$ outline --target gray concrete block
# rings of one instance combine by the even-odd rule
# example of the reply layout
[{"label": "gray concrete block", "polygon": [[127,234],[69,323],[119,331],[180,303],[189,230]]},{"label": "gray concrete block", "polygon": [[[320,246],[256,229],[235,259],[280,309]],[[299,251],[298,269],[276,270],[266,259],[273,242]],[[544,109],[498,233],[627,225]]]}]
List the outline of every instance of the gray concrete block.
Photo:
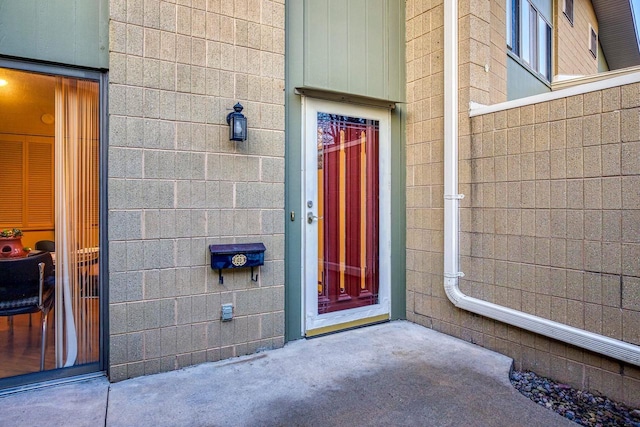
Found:
[{"label": "gray concrete block", "polygon": [[170,356],[175,356],[177,353],[177,326],[171,326],[160,329],[161,339],[161,354],[163,357]]},{"label": "gray concrete block", "polygon": [[176,309],[177,321],[178,325],[188,324],[192,323],[192,309],[191,296],[187,296],[183,297],[176,298]]},{"label": "gray concrete block", "polygon": [[[133,333],[127,333],[127,362],[134,362],[141,361],[143,358],[144,340],[143,342],[144,332],[135,332]],[[138,374],[142,374],[142,369]]]},{"label": "gray concrete block", "polygon": [[192,336],[191,331],[192,325],[179,325],[176,329],[177,344],[176,350],[178,354],[189,353],[193,350],[192,345]]},{"label": "gray concrete block", "polygon": [[113,303],[109,305],[109,314],[110,334],[121,334],[127,332],[127,304],[123,303]]},{"label": "gray concrete block", "polygon": [[183,121],[187,122],[191,121],[191,96],[186,93],[176,93],[176,120]]},{"label": "gray concrete block", "polygon": [[143,290],[145,299],[149,300],[153,299],[157,299],[161,297],[160,284],[160,275],[158,270],[147,270],[143,272]]},{"label": "gray concrete block", "polygon": [[125,89],[125,96],[126,108],[125,106],[126,115],[130,117],[141,117],[143,110],[143,89],[139,87],[127,86]]},{"label": "gray concrete block", "polygon": [[207,323],[199,323],[191,325],[191,336],[192,352],[201,352],[207,348]]},{"label": "gray concrete block", "polygon": [[118,272],[122,272],[127,270],[126,266],[127,264],[127,256],[126,243],[124,242],[113,241],[109,243],[109,270],[111,273]]},{"label": "gray concrete block", "polygon": [[127,328],[127,332],[132,332],[144,330],[145,329],[144,302],[131,302],[127,304],[126,318]]},{"label": "gray concrete block", "polygon": [[160,327],[166,327],[173,326],[177,324],[176,312],[175,299],[172,298],[160,299]]},{"label": "gray concrete block", "polygon": [[161,326],[160,320],[161,312],[161,304],[159,300],[152,300],[143,302],[144,330],[146,331],[151,330],[155,330]]},{"label": "gray concrete block", "polygon": [[118,335],[111,335],[109,343],[109,358],[110,356],[109,365],[115,365],[121,364],[127,362],[127,338],[126,334],[120,334]]}]

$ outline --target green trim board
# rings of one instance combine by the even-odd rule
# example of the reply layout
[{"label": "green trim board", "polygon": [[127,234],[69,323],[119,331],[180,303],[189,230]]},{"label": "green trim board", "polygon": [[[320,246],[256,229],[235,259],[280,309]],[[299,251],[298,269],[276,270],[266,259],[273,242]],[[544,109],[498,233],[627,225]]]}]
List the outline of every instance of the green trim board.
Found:
[{"label": "green trim board", "polygon": [[300,96],[295,94],[295,87],[303,84],[303,63],[302,59],[304,50],[302,41],[303,27],[304,3],[300,1],[285,2],[285,26],[287,30],[285,34],[285,341],[289,341],[302,338],[302,294],[301,279],[302,257],[300,245],[302,238],[302,230],[299,226],[302,214],[299,210],[301,203],[302,182],[301,173],[301,134],[302,130],[301,101]]},{"label": "green trim board", "polygon": [[[318,88],[332,91],[381,99],[404,101],[405,88],[404,71],[406,64],[404,60],[404,3],[390,0],[305,0],[299,18],[303,23],[302,31],[295,35],[302,39],[302,51],[300,57],[303,61],[302,80],[296,86]],[[287,32],[290,37],[292,27],[287,27]]]},{"label": "green trim board", "polygon": [[314,88],[301,87],[295,87],[295,94],[314,98],[343,103],[367,106],[371,106],[383,108],[387,108],[391,110],[395,109],[398,101],[394,101],[369,97],[358,95],[347,94],[333,91]]},{"label": "green trim board", "polygon": [[0,55],[99,69],[108,69],[109,51],[109,0],[88,1],[84,0],[54,1],[50,0],[20,0],[18,1],[0,1]]},{"label": "green trim board", "polygon": [[[391,319],[401,319],[406,317],[406,226],[405,175],[405,130],[406,108],[401,102],[405,100],[404,3],[391,0],[377,0],[363,3],[364,18],[353,22],[342,19],[341,14],[347,6],[341,1],[319,0],[286,2],[285,108],[285,341],[303,338],[302,261],[302,236],[303,214],[300,210],[302,203],[302,155],[301,151],[302,131],[302,113],[301,98],[295,88],[315,91],[314,96],[342,96],[370,105],[383,101],[396,106],[391,115],[391,194],[392,200],[391,221],[392,225],[391,236]],[[360,78],[360,68],[344,68],[340,58],[362,44],[363,40],[370,47],[366,54],[384,58],[380,66],[369,64],[377,69],[370,72],[381,73],[382,79],[369,75],[364,86],[348,83]],[[383,35],[369,35],[374,22],[386,29]],[[349,27],[363,25],[370,30],[340,28],[340,22],[349,22]],[[347,39],[342,39],[335,33],[328,34],[330,28],[345,32]],[[318,58],[327,58],[328,52],[336,53],[335,57],[316,63]],[[309,69],[320,65],[323,71],[316,73]],[[313,18],[313,34],[309,34],[310,19]],[[355,7],[350,1],[347,9]],[[381,24],[381,15],[386,17]],[[379,49],[381,43],[387,47]]]},{"label": "green trim board", "polygon": [[[391,157],[391,204],[391,278],[392,282],[391,293],[391,320],[406,319],[406,138],[406,104],[397,104],[391,115]],[[404,71],[401,76],[404,78]],[[402,57],[404,63],[404,55]]]}]

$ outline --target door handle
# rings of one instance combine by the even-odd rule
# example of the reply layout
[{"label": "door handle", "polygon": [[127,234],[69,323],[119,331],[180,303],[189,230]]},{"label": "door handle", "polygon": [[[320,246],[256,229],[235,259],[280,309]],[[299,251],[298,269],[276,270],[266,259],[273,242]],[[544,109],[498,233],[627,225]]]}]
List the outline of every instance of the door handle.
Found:
[{"label": "door handle", "polygon": [[311,224],[313,221],[318,219],[318,217],[312,214],[314,213],[310,211],[307,214],[307,220],[308,224]]}]

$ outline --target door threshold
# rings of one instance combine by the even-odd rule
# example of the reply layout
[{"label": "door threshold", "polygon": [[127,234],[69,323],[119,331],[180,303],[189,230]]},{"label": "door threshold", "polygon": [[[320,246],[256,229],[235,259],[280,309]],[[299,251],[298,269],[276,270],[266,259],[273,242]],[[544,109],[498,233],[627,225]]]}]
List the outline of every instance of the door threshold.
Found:
[{"label": "door threshold", "polygon": [[101,371],[85,374],[84,374],[63,378],[47,380],[4,389],[0,389],[0,397],[12,394],[44,388],[61,385],[85,381],[97,378],[106,378],[106,372]]},{"label": "door threshold", "polygon": [[313,329],[306,331],[305,338],[313,338],[333,333],[382,323],[390,321],[390,317],[389,314],[380,315],[337,324]]}]

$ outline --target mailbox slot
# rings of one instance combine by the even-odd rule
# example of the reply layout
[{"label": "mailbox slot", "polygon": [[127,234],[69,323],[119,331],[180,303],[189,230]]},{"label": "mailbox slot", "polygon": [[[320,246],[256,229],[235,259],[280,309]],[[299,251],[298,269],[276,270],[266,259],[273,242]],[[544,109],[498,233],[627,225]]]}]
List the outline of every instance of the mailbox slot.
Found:
[{"label": "mailbox slot", "polygon": [[251,267],[251,280],[257,283],[258,275],[253,276],[253,268],[264,265],[264,253],[266,249],[263,243],[247,243],[245,244],[226,244],[210,245],[209,248],[211,255],[211,268],[219,271],[219,283],[223,284],[222,270],[232,268],[240,268]]}]

